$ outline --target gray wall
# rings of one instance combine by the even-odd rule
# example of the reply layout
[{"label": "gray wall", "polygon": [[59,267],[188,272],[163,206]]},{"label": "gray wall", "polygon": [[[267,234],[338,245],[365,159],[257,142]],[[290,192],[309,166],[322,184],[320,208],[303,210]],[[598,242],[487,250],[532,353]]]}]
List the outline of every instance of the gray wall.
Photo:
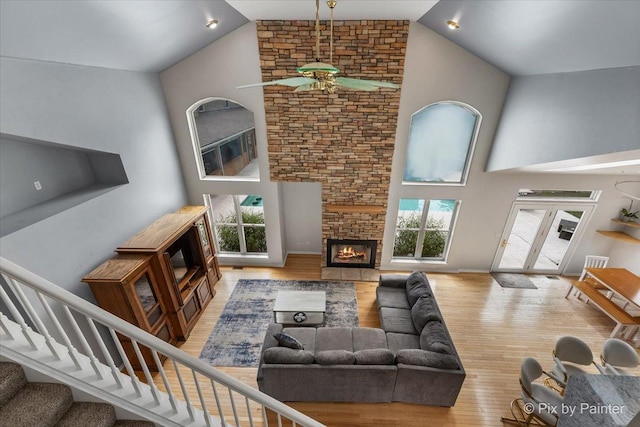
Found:
[{"label": "gray wall", "polygon": [[[187,200],[158,75],[6,58],[0,58],[0,133],[119,154],[129,179],[128,184],[4,237],[0,241],[1,255],[72,292],[93,301],[89,286],[80,282],[83,276],[112,255],[117,246],[160,216],[181,207]],[[5,182],[3,178],[0,187],[4,192]]]},{"label": "gray wall", "polygon": [[303,182],[291,183],[287,182],[282,184],[284,222],[286,226],[286,247],[288,253],[301,253],[322,254],[322,187],[321,183]]},{"label": "gray wall", "polygon": [[[623,244],[628,256],[619,256],[620,243],[596,233],[597,229],[609,230],[617,228],[610,220],[616,218],[621,207],[629,205],[613,187],[619,176],[507,172],[485,172],[484,167],[491,151],[495,132],[500,122],[502,103],[506,95],[510,77],[506,74],[418,23],[411,23],[405,62],[405,73],[402,86],[390,193],[383,251],[382,268],[411,270],[419,267],[413,262],[391,261],[398,202],[400,198],[460,199],[461,205],[452,240],[450,253],[446,263],[430,263],[418,268],[435,271],[489,271],[512,205],[520,188],[599,190],[602,194],[588,226],[564,272],[568,274],[580,273],[586,254],[607,255],[615,249],[612,263],[619,267],[636,268],[633,263],[640,253],[640,245]],[[411,114],[429,104],[444,100],[454,100],[467,103],[479,110],[482,115],[482,122],[466,186],[418,185],[402,185],[402,174],[405,161]],[[598,149],[607,150],[608,141],[599,141]],[[565,141],[556,145],[570,145]]]},{"label": "gray wall", "polygon": [[632,150],[640,149],[640,66],[612,69],[518,77],[512,78],[499,127],[486,170],[491,171]]},{"label": "gray wall", "polygon": [[[265,215],[266,235],[269,253],[267,257],[242,257],[224,254],[218,257],[221,264],[275,265],[283,265],[286,256],[285,247],[285,225],[282,210],[281,184],[270,182],[266,136],[266,123],[262,88],[234,89],[238,85],[262,81],[258,48],[256,22],[250,22],[164,71],[160,75],[190,200],[194,203],[202,203],[203,194],[260,194],[263,198]],[[260,180],[243,180],[237,177],[209,178],[201,179],[198,172],[186,113],[195,103],[207,98],[231,99],[254,113]]]},{"label": "gray wall", "polygon": [[[2,185],[2,193],[0,197],[0,216],[2,217],[95,183],[96,179],[86,153],[67,149],[23,142],[5,138],[0,138],[0,181]],[[39,181],[43,187],[40,191],[35,190],[34,181]]]}]

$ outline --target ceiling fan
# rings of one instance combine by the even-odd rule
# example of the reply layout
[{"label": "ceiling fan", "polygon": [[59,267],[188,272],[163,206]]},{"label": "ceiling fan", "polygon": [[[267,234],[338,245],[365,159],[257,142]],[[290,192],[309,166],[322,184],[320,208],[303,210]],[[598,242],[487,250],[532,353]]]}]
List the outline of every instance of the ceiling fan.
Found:
[{"label": "ceiling fan", "polygon": [[[340,71],[330,63],[325,63],[320,61],[320,41],[319,18],[319,0],[316,0],[316,17],[315,21],[316,43],[316,61],[297,68],[297,72],[303,76],[295,77],[254,84],[237,86],[236,89],[273,85],[282,85],[296,88],[294,92],[319,90],[334,94],[335,88],[342,88],[365,91],[373,91],[377,90],[381,87],[394,89],[400,86],[389,82],[340,77],[335,77]],[[330,62],[332,62],[333,48],[333,10],[337,2],[334,0],[328,0],[327,4],[331,11],[330,26]]]}]

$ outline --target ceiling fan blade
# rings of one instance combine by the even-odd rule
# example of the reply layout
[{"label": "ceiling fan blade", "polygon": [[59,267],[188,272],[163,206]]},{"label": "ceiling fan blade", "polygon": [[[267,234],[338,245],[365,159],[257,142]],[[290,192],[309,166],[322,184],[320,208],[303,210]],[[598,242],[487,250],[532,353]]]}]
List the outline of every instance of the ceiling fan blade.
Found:
[{"label": "ceiling fan blade", "polygon": [[335,80],[336,85],[346,88],[351,89],[368,91],[372,91],[376,90],[381,87],[388,88],[399,88],[399,86],[393,83],[380,81],[358,79],[342,77],[336,77]]},{"label": "ceiling fan blade", "polygon": [[292,78],[282,79],[273,81],[260,83],[237,86],[236,89],[274,85],[282,85],[292,87],[296,87],[316,82],[316,80],[308,77],[294,77]]},{"label": "ceiling fan blade", "polygon": [[299,86],[294,90],[294,92],[311,91],[315,89],[315,85],[312,83],[310,83],[305,85]]}]

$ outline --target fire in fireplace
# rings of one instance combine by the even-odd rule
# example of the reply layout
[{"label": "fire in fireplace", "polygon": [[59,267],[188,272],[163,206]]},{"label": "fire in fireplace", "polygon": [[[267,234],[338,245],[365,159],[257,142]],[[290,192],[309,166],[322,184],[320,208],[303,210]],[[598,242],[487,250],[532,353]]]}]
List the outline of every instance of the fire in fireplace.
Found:
[{"label": "fire in fireplace", "polygon": [[365,268],[375,268],[375,262],[377,243],[375,240],[347,240],[327,239],[327,267],[342,267]]}]

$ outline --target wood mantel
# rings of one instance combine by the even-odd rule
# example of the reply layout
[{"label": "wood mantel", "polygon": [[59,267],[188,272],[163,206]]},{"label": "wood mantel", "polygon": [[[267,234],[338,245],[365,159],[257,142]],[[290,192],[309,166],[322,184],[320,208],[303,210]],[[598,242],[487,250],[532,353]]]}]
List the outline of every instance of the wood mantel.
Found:
[{"label": "wood mantel", "polygon": [[342,213],[368,213],[375,214],[387,212],[385,206],[375,205],[346,205],[326,204],[325,208],[327,212]]}]

